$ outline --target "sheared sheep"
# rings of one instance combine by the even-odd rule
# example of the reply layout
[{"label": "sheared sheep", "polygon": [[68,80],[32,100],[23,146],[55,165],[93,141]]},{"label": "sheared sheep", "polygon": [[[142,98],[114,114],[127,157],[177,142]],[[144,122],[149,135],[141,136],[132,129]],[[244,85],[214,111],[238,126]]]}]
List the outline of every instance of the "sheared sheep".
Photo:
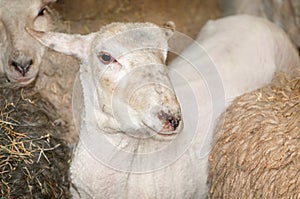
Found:
[{"label": "sheared sheep", "polygon": [[70,179],[69,170],[71,155],[70,150],[66,142],[59,137],[67,130],[65,126],[58,126],[54,124],[54,120],[58,117],[51,104],[30,88],[19,88],[14,84],[6,82],[6,77],[0,76],[0,182],[0,198],[70,198]]},{"label": "sheared sheep", "polygon": [[248,93],[236,99],[223,115],[218,125],[212,151],[209,159],[210,167],[208,180],[210,184],[210,198],[222,198],[226,199],[245,198],[285,198],[287,199],[300,197],[300,180],[299,176],[300,170],[300,129],[300,72],[298,72],[296,78],[288,78],[283,74],[278,75],[271,84],[250,93]]},{"label": "sheared sheep", "polygon": [[[35,83],[34,90],[40,92],[42,96],[49,100],[54,105],[60,116],[59,121],[67,122],[70,126],[70,131],[74,132],[71,108],[72,91],[74,80],[78,71],[79,65],[74,58],[51,51],[45,51],[45,47],[31,37],[25,30],[25,25],[40,30],[64,30],[65,28],[57,12],[49,7],[48,5],[53,3],[57,0],[0,0],[0,48],[2,49],[0,53],[0,73],[5,73],[9,80],[19,85],[25,86],[33,82]],[[76,134],[75,133],[66,135],[72,143],[76,140]]]},{"label": "sheared sheep", "polygon": [[[214,126],[218,117],[233,100],[244,93],[249,92],[258,88],[271,82],[276,71],[284,71],[291,77],[295,75],[294,72],[300,65],[298,53],[286,34],[278,27],[274,24],[264,19],[256,17],[244,15],[239,15],[208,22],[200,32],[197,38],[198,44],[194,44],[181,53],[179,57],[169,64],[170,69],[174,70],[178,73],[184,75],[189,86],[175,85],[175,90],[181,90],[183,93],[188,87],[192,87],[193,92],[198,95],[197,100],[199,112],[198,116],[199,124],[198,130],[199,134],[198,143],[202,148],[198,149],[202,164],[203,173],[207,174],[208,153],[210,152]],[[202,175],[202,180],[200,185],[201,189],[206,187],[206,175]],[[192,110],[197,108],[196,107],[187,107],[191,115]],[[187,121],[197,122],[190,117]],[[185,103],[190,103],[188,98]],[[183,118],[188,117],[185,114]],[[206,52],[209,57],[205,56]],[[223,100],[225,94],[225,99]]]},{"label": "sheared sheep", "polygon": [[266,18],[272,21],[285,30],[290,36],[295,44],[300,48],[300,2],[297,0],[219,0],[221,9],[223,16],[226,16],[234,14],[249,14]]},{"label": "sheared sheep", "polygon": [[[71,167],[72,179],[77,188],[79,195],[84,198],[205,198],[207,194],[207,160],[215,118],[224,110],[225,101],[252,90],[270,82],[277,70],[290,70],[300,62],[297,52],[283,31],[276,26],[263,19],[249,16],[241,16],[222,19],[208,23],[199,34],[198,42],[181,54],[194,65],[194,68],[186,62],[178,59],[171,63],[172,69],[184,75],[187,81],[180,85],[173,70],[170,74],[177,96],[175,95],[165,67],[170,30],[162,30],[155,25],[148,23],[115,23],[104,27],[98,32],[87,35],[70,35],[61,33],[43,32],[28,29],[28,32],[43,44],[60,52],[78,57],[81,61],[80,78],[83,89],[84,109],[81,119],[80,140],[75,152]],[[186,97],[188,88],[192,88],[197,99],[195,104]],[[211,92],[220,107],[214,109],[215,101],[211,102]],[[207,91],[207,82],[214,85],[208,89],[221,89]],[[199,44],[203,46],[207,53],[201,48]],[[180,105],[176,102],[179,96]],[[216,64],[209,65],[212,61]],[[219,88],[213,87],[218,84]]]}]

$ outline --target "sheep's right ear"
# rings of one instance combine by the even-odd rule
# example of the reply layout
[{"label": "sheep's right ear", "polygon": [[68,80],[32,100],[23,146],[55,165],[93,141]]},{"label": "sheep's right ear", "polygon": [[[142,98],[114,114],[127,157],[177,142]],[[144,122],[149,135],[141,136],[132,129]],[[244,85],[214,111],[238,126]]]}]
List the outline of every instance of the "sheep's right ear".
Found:
[{"label": "sheep's right ear", "polygon": [[69,55],[73,55],[79,58],[79,59],[83,59],[88,55],[88,51],[90,43],[90,39],[89,35],[69,34],[62,33],[50,32],[37,31],[30,28],[26,27],[26,31],[37,40],[44,45],[56,51]]}]

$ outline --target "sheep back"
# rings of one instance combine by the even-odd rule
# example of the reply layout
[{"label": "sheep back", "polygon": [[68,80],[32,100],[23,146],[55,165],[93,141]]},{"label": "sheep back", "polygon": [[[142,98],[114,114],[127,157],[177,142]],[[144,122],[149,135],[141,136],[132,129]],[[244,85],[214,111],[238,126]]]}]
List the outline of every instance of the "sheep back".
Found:
[{"label": "sheep back", "polygon": [[223,115],[220,120],[217,128],[212,150],[209,157],[209,173],[208,182],[210,185],[209,198],[216,198],[300,198],[300,180],[299,176],[300,170],[300,133],[299,129],[300,125],[300,73],[298,73],[298,78],[289,79],[283,74],[278,74],[271,84],[255,91],[244,95],[236,99]]}]

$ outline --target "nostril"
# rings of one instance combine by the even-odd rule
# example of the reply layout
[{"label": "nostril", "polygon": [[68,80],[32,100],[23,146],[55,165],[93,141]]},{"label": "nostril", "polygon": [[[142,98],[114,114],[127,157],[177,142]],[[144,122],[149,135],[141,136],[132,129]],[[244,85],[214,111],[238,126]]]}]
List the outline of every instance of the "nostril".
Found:
[{"label": "nostril", "polygon": [[177,128],[180,124],[181,120],[181,116],[176,114],[175,115],[161,111],[158,115],[158,118],[162,121],[164,122],[164,127],[165,129],[169,129],[171,128],[172,130],[176,130]]},{"label": "nostril", "polygon": [[18,62],[14,60],[11,61],[11,65],[14,66],[15,70],[16,70],[22,74],[22,76],[26,76],[24,75],[29,71],[30,67],[33,63],[33,61],[31,58],[30,60],[22,62]]},{"label": "nostril", "polygon": [[31,59],[30,59],[27,64],[29,65],[27,66],[31,66],[33,64],[33,60]]},{"label": "nostril", "polygon": [[179,126],[181,119],[182,118],[175,118],[173,117],[169,119],[168,120],[170,124],[174,129],[175,131],[178,126]]},{"label": "nostril", "polygon": [[20,64],[14,61],[12,61],[11,64],[12,66],[16,67],[20,66],[18,65]]},{"label": "nostril", "polygon": [[173,118],[169,118],[168,120],[170,124],[174,129],[175,131],[178,126],[179,126],[181,119],[182,118],[177,118],[171,117]]}]

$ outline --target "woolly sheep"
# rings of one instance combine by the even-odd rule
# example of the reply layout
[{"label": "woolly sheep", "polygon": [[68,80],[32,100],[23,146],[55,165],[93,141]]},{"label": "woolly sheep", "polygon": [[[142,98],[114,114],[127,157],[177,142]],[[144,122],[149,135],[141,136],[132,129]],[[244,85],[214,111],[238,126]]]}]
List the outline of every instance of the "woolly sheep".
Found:
[{"label": "woolly sheep", "polygon": [[[79,64],[74,58],[51,51],[45,51],[45,47],[31,37],[25,30],[25,25],[40,30],[64,30],[65,28],[58,14],[48,6],[57,0],[0,0],[0,48],[2,49],[0,53],[0,73],[5,73],[10,81],[23,86],[34,83],[33,89],[38,92],[52,103],[60,116],[57,122],[63,123],[67,122],[70,127],[70,132],[74,132],[71,107],[72,90],[75,78],[79,68]],[[66,135],[72,143],[76,142],[77,137],[75,133]]]},{"label": "woolly sheep", "polygon": [[298,76],[294,78],[288,78],[283,74],[279,74],[271,84],[250,93],[248,93],[236,99],[223,115],[219,122],[209,160],[210,166],[208,179],[210,186],[209,198],[222,198],[226,199],[245,198],[300,198],[300,181],[299,174],[300,170],[299,166],[300,162],[300,135],[299,131],[300,117],[300,108],[299,104],[300,100],[300,72],[297,72]]},{"label": "woolly sheep", "polygon": [[286,0],[282,1],[278,0],[219,0],[222,14],[224,16],[235,14],[249,14],[258,16],[266,18],[272,21],[285,30],[290,36],[295,44],[300,48],[300,4],[298,0]]},{"label": "woolly sheep", "polygon": [[[145,23],[130,24],[114,23],[103,28],[98,32],[83,36],[49,32],[41,32],[28,29],[29,33],[42,43],[60,52],[74,55],[81,59],[80,76],[84,94],[84,109],[82,117],[80,133],[80,141],[76,149],[71,167],[72,178],[81,198],[205,198],[207,194],[207,158],[210,147],[211,132],[210,127],[214,125],[214,119],[225,107],[218,108],[216,114],[212,117],[214,110],[211,105],[210,91],[207,91],[206,83],[214,74],[210,73],[195,77],[193,72],[186,76],[188,83],[178,84],[174,71],[169,73],[176,91],[177,98],[169,81],[164,63],[166,59],[167,45],[167,37],[171,31],[163,31],[153,24]],[[222,98],[229,100],[250,90],[255,89],[270,82],[275,72],[279,70],[289,70],[300,62],[296,51],[282,30],[265,20],[259,18],[247,16],[238,16],[209,22],[200,33],[197,41],[204,47],[209,57],[198,44],[192,45],[181,54],[197,66],[203,67],[204,71],[215,71],[208,64],[208,58],[212,58],[225,93],[217,93],[217,97],[222,103]],[[191,70],[186,62],[176,58],[169,66],[181,74]],[[195,106],[186,96],[186,89],[191,86],[198,100]],[[196,108],[199,112],[197,116],[192,114]],[[79,196],[74,192],[75,198]],[[196,124],[196,129],[191,129]],[[180,107],[177,101],[178,96]]]}]

